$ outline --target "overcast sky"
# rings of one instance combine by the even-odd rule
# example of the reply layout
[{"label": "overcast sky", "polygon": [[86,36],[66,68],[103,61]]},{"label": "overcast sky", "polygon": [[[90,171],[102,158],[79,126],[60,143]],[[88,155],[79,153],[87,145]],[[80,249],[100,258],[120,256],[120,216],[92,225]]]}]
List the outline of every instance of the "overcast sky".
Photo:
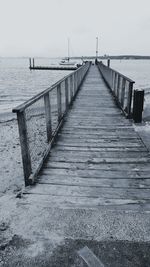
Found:
[{"label": "overcast sky", "polygon": [[49,56],[51,57],[67,55],[67,38],[70,37],[70,48],[72,56],[95,55],[96,37],[99,36],[99,55],[109,54],[113,55],[120,54],[135,54],[150,55],[150,0],[0,0],[0,56]]}]

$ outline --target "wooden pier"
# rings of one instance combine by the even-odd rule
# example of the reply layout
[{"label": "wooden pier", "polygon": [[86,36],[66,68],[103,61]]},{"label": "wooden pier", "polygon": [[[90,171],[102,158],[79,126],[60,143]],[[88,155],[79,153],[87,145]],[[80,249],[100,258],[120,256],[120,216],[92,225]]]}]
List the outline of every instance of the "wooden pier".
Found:
[{"label": "wooden pier", "polygon": [[[38,175],[36,188],[27,189],[26,194],[30,193],[30,198],[34,199],[35,194],[39,194],[39,198],[44,198],[59,205],[67,203],[68,207],[75,207],[114,206],[120,209],[138,209],[141,204],[143,209],[150,209],[150,179],[149,175],[150,167],[150,162],[149,153],[144,144],[132,125],[133,121],[126,118],[132,118],[132,112],[131,108],[133,91],[133,81],[126,77],[108,68],[107,79],[107,83],[113,90],[113,94],[106,84],[99,71],[99,68],[104,78],[104,65],[99,64],[99,66],[93,66],[87,65],[86,69],[81,68],[73,76],[69,76],[65,81],[64,94],[64,112],[63,109],[63,91],[60,92],[61,85],[57,84],[49,91],[44,92],[35,99],[34,98],[23,106],[18,107],[15,111],[18,115],[18,121],[21,122],[20,129],[21,141],[26,139],[25,133],[22,128],[26,129],[29,137],[30,135],[28,128],[28,118],[26,121],[26,126],[21,123],[25,120],[20,118],[20,113],[44,96],[46,106],[45,111],[49,113],[46,114],[47,130],[47,134],[50,144],[34,175],[32,168],[33,165],[32,158],[31,144],[22,143],[23,159],[26,185],[34,183],[36,177]],[[49,97],[46,101],[46,95],[51,92],[55,87],[57,90],[57,109],[58,123],[55,131],[53,131],[51,107],[49,101]],[[67,109],[75,97],[77,96],[70,110]],[[81,86],[82,77],[86,75],[85,80]],[[43,163],[45,158],[47,159],[43,167]],[[30,120],[32,120],[32,114],[30,114]],[[41,168],[42,167],[42,172],[38,174]],[[82,69],[82,75],[79,73]],[[121,109],[117,107],[118,103]],[[60,124],[62,128],[60,132]],[[80,87],[79,93],[77,93]]]}]

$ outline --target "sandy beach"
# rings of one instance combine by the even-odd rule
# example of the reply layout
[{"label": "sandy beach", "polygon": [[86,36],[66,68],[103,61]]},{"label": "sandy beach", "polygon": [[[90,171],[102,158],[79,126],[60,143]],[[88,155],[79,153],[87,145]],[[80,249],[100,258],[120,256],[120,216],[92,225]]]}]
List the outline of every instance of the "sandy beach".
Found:
[{"label": "sandy beach", "polygon": [[22,163],[20,145],[18,130],[17,120],[13,120],[8,122],[4,122],[0,124],[0,141],[1,139],[0,148],[1,159],[0,164],[0,195],[7,193],[15,193],[22,188],[24,184],[23,175]]},{"label": "sandy beach", "polygon": [[[7,193],[10,194],[16,194],[20,189],[24,187],[24,180],[23,175],[22,162],[18,129],[16,114],[11,112],[13,108],[26,101],[35,95],[44,90],[62,78],[70,73],[65,71],[30,71],[28,67],[28,59],[20,58],[3,58],[0,62],[0,70],[1,74],[0,85],[0,153],[1,157],[0,164],[0,196],[1,196]],[[58,63],[58,58],[57,60],[47,59],[43,59],[43,62],[41,59],[39,64],[45,64],[43,65],[53,64],[53,62]]]}]

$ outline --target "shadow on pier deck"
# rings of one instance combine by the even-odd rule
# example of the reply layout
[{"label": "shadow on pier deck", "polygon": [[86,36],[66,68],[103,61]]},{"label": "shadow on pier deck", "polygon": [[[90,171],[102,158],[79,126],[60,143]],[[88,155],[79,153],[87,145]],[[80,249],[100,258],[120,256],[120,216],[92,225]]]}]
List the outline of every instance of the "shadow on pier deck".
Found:
[{"label": "shadow on pier deck", "polygon": [[[25,254],[21,250],[18,262],[23,265],[18,266],[65,266],[63,267],[87,266],[77,255],[77,251],[86,245],[95,253],[105,266],[121,266],[126,267],[139,266],[144,267],[149,266],[150,262],[149,254],[150,228],[149,222],[150,200],[150,162],[149,153],[132,125],[132,121],[125,118],[122,111],[116,106],[116,102],[113,97],[101,76],[98,70],[97,66],[91,66],[72,106],[68,113],[64,118],[64,123],[41,171],[35,186],[27,187],[19,201],[19,208],[25,210],[27,219],[23,226],[28,234],[28,238],[34,235],[33,247],[30,251],[30,245]],[[11,266],[15,266],[17,259],[13,256],[11,258]],[[34,249],[39,252],[32,257],[32,249]],[[22,224],[21,218],[18,219],[17,224]],[[42,243],[42,249],[37,246]]]}]

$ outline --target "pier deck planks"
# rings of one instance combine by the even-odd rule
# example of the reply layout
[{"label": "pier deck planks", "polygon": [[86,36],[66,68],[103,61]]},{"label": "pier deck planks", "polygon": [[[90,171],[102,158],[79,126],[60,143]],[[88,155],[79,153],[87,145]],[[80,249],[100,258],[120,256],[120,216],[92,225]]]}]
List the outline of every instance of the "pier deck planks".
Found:
[{"label": "pier deck planks", "polygon": [[37,185],[27,190],[25,193],[31,201],[36,202],[38,194],[39,203],[45,205],[73,208],[87,208],[129,210],[150,210],[150,158],[149,153],[137,133],[132,126],[132,122],[124,117],[120,109],[117,108],[113,97],[104,82],[96,66],[91,66],[88,74],[68,115],[65,119],[64,125],[39,177]]}]

